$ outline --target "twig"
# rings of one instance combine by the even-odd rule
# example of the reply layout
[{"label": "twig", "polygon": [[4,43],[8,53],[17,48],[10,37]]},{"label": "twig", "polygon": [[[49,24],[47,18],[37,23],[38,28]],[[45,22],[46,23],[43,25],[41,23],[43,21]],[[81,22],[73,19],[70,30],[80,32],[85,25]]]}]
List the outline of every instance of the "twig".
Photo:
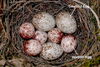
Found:
[{"label": "twig", "polygon": [[22,1],[18,1],[20,2],[17,2],[9,7],[7,10],[11,10],[12,8],[13,7],[17,5],[18,4],[25,3]]},{"label": "twig", "polygon": [[65,6],[62,6],[58,11],[54,12],[54,15],[61,11]]},{"label": "twig", "polygon": [[75,6],[70,16],[72,16],[76,9],[76,8]]},{"label": "twig", "polygon": [[87,5],[82,2],[77,0],[72,0],[78,3],[83,5],[83,8],[87,8],[91,10],[91,11],[94,15],[97,21],[98,27],[100,30],[100,23],[99,19],[97,15],[91,7]]},{"label": "twig", "polygon": [[55,1],[47,1],[45,0],[42,2],[47,3],[53,2],[57,3],[61,2],[61,0]]},{"label": "twig", "polygon": [[75,54],[78,55],[79,55],[77,51],[74,49]]},{"label": "twig", "polygon": [[0,17],[4,16],[2,15],[4,14],[0,14]]},{"label": "twig", "polygon": [[68,5],[69,8],[85,8],[89,9],[86,7],[82,6],[75,4],[77,5],[72,6],[74,5]]}]

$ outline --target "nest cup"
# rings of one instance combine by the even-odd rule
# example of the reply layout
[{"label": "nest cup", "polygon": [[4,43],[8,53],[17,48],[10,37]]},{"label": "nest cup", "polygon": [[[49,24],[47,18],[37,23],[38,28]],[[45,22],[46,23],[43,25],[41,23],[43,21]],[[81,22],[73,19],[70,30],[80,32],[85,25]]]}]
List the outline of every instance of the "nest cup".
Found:
[{"label": "nest cup", "polygon": [[6,36],[8,37],[7,41],[7,45],[12,45],[15,47],[12,49],[17,51],[16,53],[20,54],[21,56],[26,58],[29,62],[32,62],[37,65],[39,64],[46,63],[52,65],[60,65],[65,63],[68,62],[76,60],[77,59],[73,59],[72,56],[83,55],[87,54],[89,49],[92,47],[96,39],[95,34],[94,36],[93,31],[95,31],[95,26],[91,21],[90,23],[89,15],[86,13],[90,12],[84,9],[76,9],[74,13],[72,15],[75,19],[77,24],[77,28],[76,32],[71,35],[77,36],[76,37],[78,41],[77,45],[76,50],[70,53],[63,53],[63,55],[57,59],[52,61],[47,61],[40,57],[39,55],[34,57],[33,56],[29,56],[24,53],[22,48],[23,46],[22,47],[23,43],[23,39],[20,36],[18,32],[18,30],[21,24],[25,22],[29,22],[32,23],[32,19],[34,15],[40,12],[47,12],[54,16],[55,17],[58,13],[62,11],[66,11],[70,13],[70,15],[73,11],[73,8],[70,8],[68,5],[69,3],[62,1],[42,1],[38,2],[30,1],[23,2],[25,1],[19,2],[19,1],[14,3],[7,9],[9,10],[5,11],[5,22],[3,23],[5,30],[6,31],[8,35]]}]

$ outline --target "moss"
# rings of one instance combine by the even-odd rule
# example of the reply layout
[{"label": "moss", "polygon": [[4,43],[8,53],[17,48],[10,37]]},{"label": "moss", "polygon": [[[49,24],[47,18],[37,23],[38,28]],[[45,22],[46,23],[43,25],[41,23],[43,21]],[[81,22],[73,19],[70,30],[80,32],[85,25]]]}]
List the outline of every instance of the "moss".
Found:
[{"label": "moss", "polygon": [[83,62],[81,61],[77,60],[79,61],[74,62],[76,63],[69,64],[65,63],[62,67],[77,67],[77,65],[79,65]]},{"label": "moss", "polygon": [[100,36],[98,36],[97,39],[98,40],[100,41]]},{"label": "moss", "polygon": [[2,60],[3,59],[0,55],[0,60]]},{"label": "moss", "polygon": [[85,63],[81,66],[84,67],[94,67],[92,66],[100,64],[100,57],[97,57],[97,58],[90,60],[85,60]]},{"label": "moss", "polygon": [[3,65],[0,65],[0,67],[3,67]]},{"label": "moss", "polygon": [[[99,41],[100,39],[100,35],[98,35],[97,38]],[[100,34],[100,28],[97,32],[98,33],[96,34]]]}]

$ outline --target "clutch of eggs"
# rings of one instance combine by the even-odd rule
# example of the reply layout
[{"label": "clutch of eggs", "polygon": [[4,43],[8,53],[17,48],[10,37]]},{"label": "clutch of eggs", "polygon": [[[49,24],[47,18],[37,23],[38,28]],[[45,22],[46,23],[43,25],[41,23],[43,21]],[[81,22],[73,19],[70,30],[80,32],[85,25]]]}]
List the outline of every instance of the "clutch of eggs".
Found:
[{"label": "clutch of eggs", "polygon": [[[71,14],[65,11],[61,11],[63,12],[58,13],[55,18],[50,14],[46,12],[41,12],[37,14],[34,15],[32,21],[32,23],[26,22],[23,23],[19,28],[19,33],[22,38],[26,40],[24,41],[23,44],[23,49],[26,54],[30,56],[35,56],[39,54],[40,54],[40,56],[46,60],[54,60],[60,57],[63,53],[63,51],[67,53],[69,53],[73,51],[73,49],[74,51],[77,45],[77,41],[75,37],[76,36],[71,35],[71,34],[75,32],[77,28],[77,25],[75,20],[73,16],[69,15]],[[63,35],[67,33],[70,34],[70,35]],[[56,28],[54,27],[57,26]],[[47,41],[49,40],[50,42]],[[25,39],[29,39],[27,40]]]}]

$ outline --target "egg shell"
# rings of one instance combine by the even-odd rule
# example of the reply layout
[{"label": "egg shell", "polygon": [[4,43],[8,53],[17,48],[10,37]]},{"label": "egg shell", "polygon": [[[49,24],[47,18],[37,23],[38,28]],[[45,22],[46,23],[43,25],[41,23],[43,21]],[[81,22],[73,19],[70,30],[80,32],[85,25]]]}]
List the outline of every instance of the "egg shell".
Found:
[{"label": "egg shell", "polygon": [[77,25],[75,20],[73,16],[69,15],[71,14],[65,11],[61,11],[63,12],[58,13],[56,17],[56,22],[57,26],[61,31],[65,33],[69,33],[70,34],[75,32],[77,28]]},{"label": "egg shell", "polygon": [[22,24],[19,29],[19,33],[22,38],[28,39],[34,37],[35,31],[34,26],[30,23],[26,22]]},{"label": "egg shell", "polygon": [[31,40],[24,41],[23,46],[24,51],[27,55],[31,56],[35,56],[39,54],[42,50],[42,46],[39,41],[31,39]]},{"label": "egg shell", "polygon": [[33,18],[32,22],[36,29],[43,31],[48,31],[55,27],[55,20],[53,16],[48,13],[44,12],[41,12],[33,16]]},{"label": "egg shell", "polygon": [[35,39],[37,40],[42,44],[46,42],[47,40],[47,33],[42,31],[36,31],[35,34]]},{"label": "egg shell", "polygon": [[63,36],[63,34],[60,29],[56,28],[54,28],[48,32],[48,37],[51,41],[55,43],[59,43],[61,40]]},{"label": "egg shell", "polygon": [[77,41],[76,37],[75,37],[71,35],[68,35],[63,37],[61,42],[61,46],[64,51],[64,52],[69,53],[73,51],[73,49],[74,51],[77,45]]},{"label": "egg shell", "polygon": [[46,42],[48,43],[43,44],[43,49],[41,53],[41,57],[45,59],[46,60],[54,60],[60,57],[63,53],[63,51],[60,45],[55,43],[50,42]]}]

